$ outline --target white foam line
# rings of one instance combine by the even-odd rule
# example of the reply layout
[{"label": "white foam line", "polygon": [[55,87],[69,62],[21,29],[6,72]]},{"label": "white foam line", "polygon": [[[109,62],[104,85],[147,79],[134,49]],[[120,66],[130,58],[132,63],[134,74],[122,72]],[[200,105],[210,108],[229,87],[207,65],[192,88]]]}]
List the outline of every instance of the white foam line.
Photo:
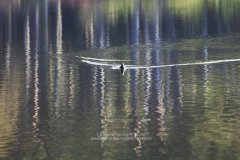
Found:
[{"label": "white foam line", "polygon": [[167,67],[182,66],[198,65],[206,65],[213,64],[222,63],[235,62],[240,61],[240,59],[227,59],[225,60],[216,60],[201,62],[188,63],[178,64],[163,65],[159,66],[150,66],[150,68],[160,68],[158,67],[162,68]]},{"label": "white foam line", "polygon": [[130,66],[126,65],[126,69],[140,69],[155,68],[164,68],[168,67],[183,66],[199,65],[206,65],[213,64],[222,63],[235,62],[240,61],[240,59],[227,59],[225,60],[215,60],[211,61],[199,62],[190,63],[176,64],[163,65],[157,66]]},{"label": "white foam line", "polygon": [[86,60],[102,61],[108,62],[121,61],[132,61],[130,60],[126,60],[112,59],[102,59],[87,57],[79,57]]},{"label": "white foam line", "polygon": [[94,65],[107,66],[113,66],[113,64],[104,63],[94,62],[95,61],[82,60],[82,62],[83,62]]}]

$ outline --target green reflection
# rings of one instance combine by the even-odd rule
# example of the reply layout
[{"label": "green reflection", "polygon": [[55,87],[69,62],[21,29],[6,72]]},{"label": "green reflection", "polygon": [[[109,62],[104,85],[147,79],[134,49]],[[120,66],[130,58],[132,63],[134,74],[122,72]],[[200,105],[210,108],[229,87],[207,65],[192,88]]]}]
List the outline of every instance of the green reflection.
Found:
[{"label": "green reflection", "polygon": [[201,16],[205,6],[204,5],[204,0],[169,0],[168,2],[167,0],[168,9],[185,20],[192,20],[196,22],[197,21],[199,21],[199,19]]}]

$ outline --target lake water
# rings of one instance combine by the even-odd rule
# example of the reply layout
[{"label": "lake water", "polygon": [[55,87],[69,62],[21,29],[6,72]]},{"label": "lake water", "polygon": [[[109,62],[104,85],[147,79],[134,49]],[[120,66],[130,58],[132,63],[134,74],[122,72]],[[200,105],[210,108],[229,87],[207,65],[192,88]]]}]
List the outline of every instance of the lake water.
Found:
[{"label": "lake water", "polygon": [[[63,160],[97,160],[101,159],[116,160],[157,160],[161,159],[178,160],[214,160],[239,159],[240,153],[240,0],[187,0],[183,1],[177,0],[91,0],[0,0],[0,159],[9,160],[21,159],[28,160],[36,159]],[[122,62],[126,65],[126,71],[122,74],[118,68]]]}]

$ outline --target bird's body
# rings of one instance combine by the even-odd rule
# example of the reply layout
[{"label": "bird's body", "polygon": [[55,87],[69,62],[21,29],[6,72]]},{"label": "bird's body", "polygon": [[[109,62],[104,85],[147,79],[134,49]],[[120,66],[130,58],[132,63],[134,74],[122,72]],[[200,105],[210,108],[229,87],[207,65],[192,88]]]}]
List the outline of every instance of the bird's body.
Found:
[{"label": "bird's body", "polygon": [[120,68],[121,73],[123,74],[125,70],[125,66],[124,63],[121,63]]}]

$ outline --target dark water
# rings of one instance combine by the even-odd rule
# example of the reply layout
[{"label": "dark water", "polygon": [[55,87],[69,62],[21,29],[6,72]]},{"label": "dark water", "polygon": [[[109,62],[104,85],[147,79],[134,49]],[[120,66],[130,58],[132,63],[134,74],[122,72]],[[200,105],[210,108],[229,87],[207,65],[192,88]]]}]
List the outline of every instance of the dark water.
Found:
[{"label": "dark water", "polygon": [[[227,1],[209,0],[187,0],[183,1],[175,0],[123,0],[119,1],[113,0],[94,1],[82,0],[0,0],[0,159],[21,159],[28,160],[37,159],[62,160],[97,159],[123,159],[127,160],[140,159],[148,160],[170,159],[185,160],[197,159],[206,160],[214,159],[218,160],[239,159],[240,155],[240,8],[240,1],[236,0]],[[115,68],[122,62],[126,63],[127,69],[123,75]]]}]

